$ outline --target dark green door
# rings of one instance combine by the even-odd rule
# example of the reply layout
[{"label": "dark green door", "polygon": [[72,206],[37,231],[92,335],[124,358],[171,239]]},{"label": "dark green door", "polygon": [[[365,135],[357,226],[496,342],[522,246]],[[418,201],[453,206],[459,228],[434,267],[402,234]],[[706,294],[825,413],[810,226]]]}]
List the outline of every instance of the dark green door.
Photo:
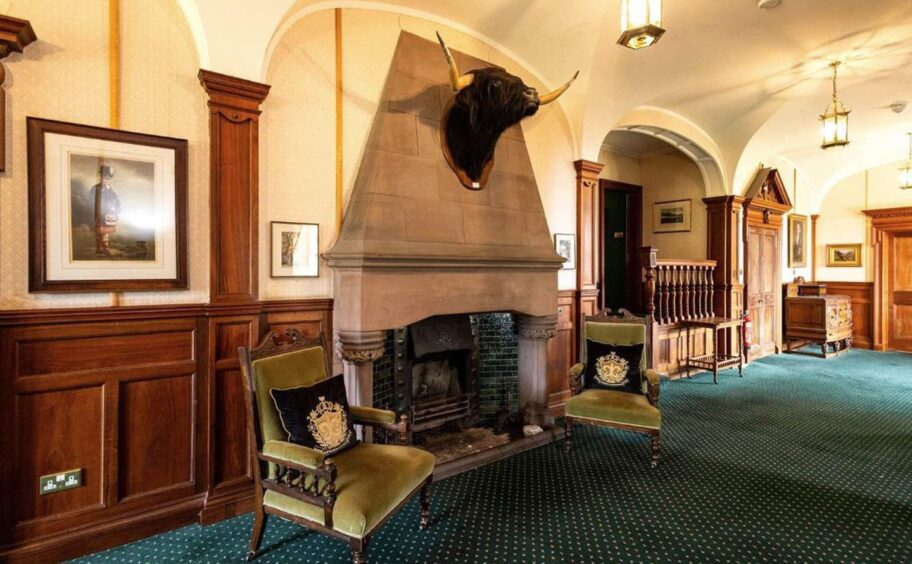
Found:
[{"label": "dark green door", "polygon": [[603,194],[604,210],[604,238],[603,245],[604,253],[603,278],[605,307],[615,309],[627,306],[626,293],[627,267],[627,239],[628,195],[625,191],[605,190]]}]

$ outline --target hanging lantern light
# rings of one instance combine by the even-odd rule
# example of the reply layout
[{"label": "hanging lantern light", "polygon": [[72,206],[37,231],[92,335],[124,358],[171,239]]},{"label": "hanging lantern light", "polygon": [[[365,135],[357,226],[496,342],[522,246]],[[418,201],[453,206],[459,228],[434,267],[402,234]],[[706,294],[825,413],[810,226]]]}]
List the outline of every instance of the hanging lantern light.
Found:
[{"label": "hanging lantern light", "polygon": [[833,70],[833,96],[832,101],[827,107],[824,114],[820,116],[821,128],[823,138],[821,148],[828,149],[833,147],[844,146],[849,143],[848,130],[850,111],[839,101],[837,93],[837,76],[838,68],[841,64],[838,60],[830,64]]},{"label": "hanging lantern light", "polygon": [[635,50],[647,47],[657,42],[666,31],[661,27],[662,21],[662,0],[622,0],[621,25],[622,33],[618,41],[619,44]]},{"label": "hanging lantern light", "polygon": [[904,190],[912,189],[912,132],[908,132],[909,140],[909,158],[905,165],[900,168],[901,178],[901,183],[900,188]]}]

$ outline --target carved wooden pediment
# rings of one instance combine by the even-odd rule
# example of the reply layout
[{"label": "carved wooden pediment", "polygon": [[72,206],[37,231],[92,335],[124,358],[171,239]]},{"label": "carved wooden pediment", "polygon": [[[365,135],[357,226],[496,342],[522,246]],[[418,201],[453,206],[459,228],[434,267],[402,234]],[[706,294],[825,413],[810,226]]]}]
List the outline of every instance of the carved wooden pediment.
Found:
[{"label": "carved wooden pediment", "polygon": [[744,207],[751,207],[771,210],[782,213],[791,209],[792,204],[778,170],[773,168],[761,168],[758,172],[744,196],[745,200]]}]

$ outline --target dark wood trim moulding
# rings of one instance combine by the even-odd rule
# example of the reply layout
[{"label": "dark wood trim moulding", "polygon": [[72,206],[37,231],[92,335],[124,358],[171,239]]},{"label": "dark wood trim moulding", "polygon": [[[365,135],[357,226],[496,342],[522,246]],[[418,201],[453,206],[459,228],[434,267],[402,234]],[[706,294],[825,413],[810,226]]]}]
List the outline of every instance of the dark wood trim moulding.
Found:
[{"label": "dark wood trim moulding", "polygon": [[266,313],[333,310],[333,298],[316,298],[314,299],[282,300],[273,300],[232,305],[226,304],[173,304],[133,306],[12,310],[0,310],[0,327],[22,326],[44,324],[116,321],[127,319],[132,320],[143,320],[169,318],[210,317],[237,315],[255,315]]},{"label": "dark wood trim moulding", "polygon": [[0,172],[6,172],[6,94],[4,86],[5,78],[5,69],[1,61],[13,52],[22,53],[25,47],[36,41],[37,37],[29,21],[0,14]]},{"label": "dark wood trim moulding", "polygon": [[[218,101],[228,106],[237,106],[248,111],[253,110],[259,113],[256,107],[264,101],[270,90],[270,85],[263,84],[248,80],[203,69],[199,70],[198,78],[206,91],[214,100],[218,96]],[[251,107],[242,101],[247,101],[255,106]]]}]

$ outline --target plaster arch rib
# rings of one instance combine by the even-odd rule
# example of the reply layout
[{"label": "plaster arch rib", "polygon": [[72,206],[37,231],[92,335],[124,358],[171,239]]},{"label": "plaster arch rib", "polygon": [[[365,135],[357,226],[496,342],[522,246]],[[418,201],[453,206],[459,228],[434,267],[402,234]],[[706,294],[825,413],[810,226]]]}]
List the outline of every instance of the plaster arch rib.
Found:
[{"label": "plaster arch rib", "polygon": [[727,182],[719,149],[710,136],[696,124],[679,115],[661,108],[649,107],[641,107],[632,111],[619,121],[613,129],[634,132],[658,138],[679,150],[694,162],[700,171],[703,178],[707,197],[726,195],[730,193],[730,187]]},{"label": "plaster arch rib", "polygon": [[[515,52],[493,38],[454,20],[429,12],[389,3],[377,2],[369,0],[297,0],[287,11],[277,26],[266,47],[260,69],[260,81],[265,82],[273,55],[286,33],[301,19],[324,10],[340,9],[359,9],[369,11],[387,12],[424,20],[444,26],[469,36],[485,44],[517,65],[523,73],[527,73],[543,86],[543,91],[554,91],[559,85],[545,79],[543,74]],[[581,151],[580,140],[573,122],[559,99],[556,106],[572,141],[574,154],[578,158]],[[506,69],[516,74],[517,71]]]}]

